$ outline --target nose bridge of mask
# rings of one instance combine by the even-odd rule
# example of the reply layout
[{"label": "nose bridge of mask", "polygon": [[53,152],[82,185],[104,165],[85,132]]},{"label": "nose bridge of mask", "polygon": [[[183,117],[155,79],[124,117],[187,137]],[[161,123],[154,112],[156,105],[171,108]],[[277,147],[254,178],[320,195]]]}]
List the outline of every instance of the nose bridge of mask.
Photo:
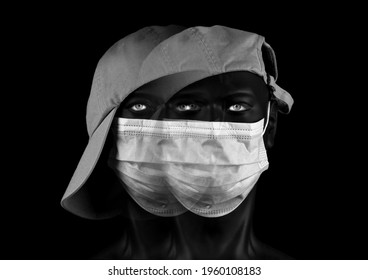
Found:
[{"label": "nose bridge of mask", "polygon": [[130,149],[117,149],[117,159],[125,161],[140,162],[163,163],[171,163],[204,164],[229,165],[247,164],[254,161],[258,157],[261,135],[264,130],[263,119],[255,123],[229,123],[225,122],[187,121],[164,121],[141,119],[131,119],[117,118],[115,125],[116,138],[118,147],[130,147]]}]

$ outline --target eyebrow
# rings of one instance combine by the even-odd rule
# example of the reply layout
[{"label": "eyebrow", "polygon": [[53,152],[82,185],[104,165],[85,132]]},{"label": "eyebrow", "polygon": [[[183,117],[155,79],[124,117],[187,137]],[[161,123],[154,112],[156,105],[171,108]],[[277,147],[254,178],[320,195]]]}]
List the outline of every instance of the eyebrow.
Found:
[{"label": "eyebrow", "polygon": [[235,96],[242,95],[247,95],[253,97],[255,97],[255,92],[249,87],[243,87],[245,88],[240,88],[232,89],[227,91],[226,96],[232,96],[237,95]]},{"label": "eyebrow", "polygon": [[[179,91],[172,96],[172,99],[179,98],[199,98],[203,97],[200,93],[208,94],[208,90],[201,88],[203,87],[200,87],[196,88],[185,88],[180,91]],[[238,88],[226,90],[222,95],[222,98],[239,97],[245,96],[255,98],[256,96],[255,92],[249,87],[238,87]]]},{"label": "eyebrow", "polygon": [[175,99],[178,98],[201,98],[204,96],[200,94],[202,93],[206,93],[206,92],[202,90],[198,90],[194,89],[193,90],[189,89],[181,91],[180,91],[174,94],[169,100]]},{"label": "eyebrow", "polygon": [[161,100],[161,97],[156,94],[153,94],[148,91],[144,91],[137,90],[127,96],[126,99],[127,100],[129,100],[137,98],[143,98],[151,100]]}]

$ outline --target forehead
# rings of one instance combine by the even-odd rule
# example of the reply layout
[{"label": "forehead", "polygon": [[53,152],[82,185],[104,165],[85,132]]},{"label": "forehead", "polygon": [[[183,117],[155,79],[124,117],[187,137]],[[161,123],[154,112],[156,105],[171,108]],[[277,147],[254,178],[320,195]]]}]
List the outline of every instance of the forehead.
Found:
[{"label": "forehead", "polygon": [[198,90],[204,91],[207,90],[216,91],[220,92],[225,95],[232,92],[237,90],[250,91],[257,95],[261,95],[265,93],[266,85],[263,79],[259,76],[250,72],[246,71],[240,71],[236,72],[231,72],[217,75],[206,78],[189,85],[177,93],[183,93]]},{"label": "forehead", "polygon": [[189,85],[178,92],[173,96],[171,100],[176,100],[182,98],[199,98],[208,102],[215,102],[226,99],[243,97],[252,98],[256,103],[263,104],[267,103],[269,96],[269,91],[262,77],[247,71],[240,71],[236,72],[231,72],[209,77]]},{"label": "forehead", "polygon": [[164,101],[170,99],[170,97],[175,98],[187,95],[191,95],[194,94],[203,98],[213,99],[216,98],[224,98],[234,93],[245,94],[252,95],[261,101],[264,99],[268,99],[268,90],[263,78],[253,73],[246,71],[238,71],[234,72],[231,72],[220,74],[202,79],[187,86],[180,90],[172,96],[172,93],[166,92],[165,87],[162,81],[158,80],[153,81],[144,85],[138,89],[129,96],[129,99],[133,97],[149,97]]}]

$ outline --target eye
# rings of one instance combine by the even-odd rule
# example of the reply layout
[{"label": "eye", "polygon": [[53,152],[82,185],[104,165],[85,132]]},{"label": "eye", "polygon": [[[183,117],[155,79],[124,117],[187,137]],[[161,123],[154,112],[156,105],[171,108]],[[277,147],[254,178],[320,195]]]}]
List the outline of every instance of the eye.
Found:
[{"label": "eye", "polygon": [[136,112],[142,111],[148,108],[147,107],[147,106],[143,104],[137,103],[139,104],[135,104],[130,107],[130,109]]},{"label": "eye", "polygon": [[196,111],[200,110],[200,106],[196,104],[181,104],[177,106],[176,109],[181,112],[192,111]]},{"label": "eye", "polygon": [[235,105],[231,105],[228,109],[229,111],[238,112],[246,111],[250,109],[250,107],[248,105],[244,104],[233,104]]}]

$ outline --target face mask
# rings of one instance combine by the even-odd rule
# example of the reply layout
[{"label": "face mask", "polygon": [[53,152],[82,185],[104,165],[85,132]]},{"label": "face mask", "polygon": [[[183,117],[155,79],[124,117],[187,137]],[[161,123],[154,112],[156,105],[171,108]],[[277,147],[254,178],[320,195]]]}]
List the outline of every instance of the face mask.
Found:
[{"label": "face mask", "polygon": [[142,208],[151,213],[160,216],[176,216],[188,211],[204,217],[219,217],[230,213],[242,203],[256,183],[262,172],[268,168],[268,161],[263,139],[263,134],[267,125],[264,128],[264,119],[254,123],[242,123],[191,121],[163,121],[153,120],[116,118],[113,128],[116,139],[116,147],[112,150],[109,160],[109,165],[116,173],[128,193]]}]

